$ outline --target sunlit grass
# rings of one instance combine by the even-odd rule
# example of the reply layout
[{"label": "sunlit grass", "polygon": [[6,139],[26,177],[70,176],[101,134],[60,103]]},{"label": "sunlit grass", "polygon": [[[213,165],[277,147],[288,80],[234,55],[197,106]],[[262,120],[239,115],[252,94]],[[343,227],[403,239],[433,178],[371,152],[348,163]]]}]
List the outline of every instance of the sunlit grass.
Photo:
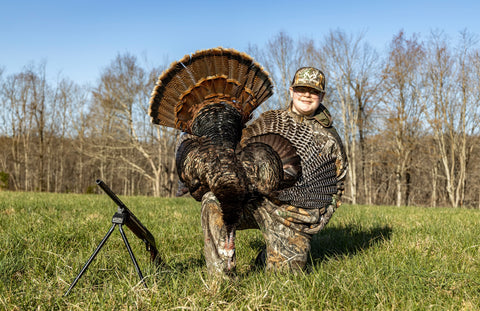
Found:
[{"label": "sunlit grass", "polygon": [[192,199],[162,199],[146,197],[125,197],[121,198],[155,237],[164,265],[157,269],[150,262],[143,243],[126,228],[126,233],[147,283],[148,289],[141,284],[118,231],[114,232],[88,269],[68,296],[64,297],[64,293],[110,227],[116,205],[105,195],[88,195],[0,192],[0,309],[11,310],[166,310],[178,309],[197,310],[338,310],[388,309],[477,310],[480,305],[480,211],[463,209],[433,209],[408,207],[342,206],[324,230],[313,238],[311,258],[306,273],[297,275],[266,273],[254,266],[254,260],[263,243],[260,233],[254,230],[238,231],[237,244],[238,276],[232,280],[212,279],[207,275],[203,255],[203,238],[200,223],[200,205]]}]

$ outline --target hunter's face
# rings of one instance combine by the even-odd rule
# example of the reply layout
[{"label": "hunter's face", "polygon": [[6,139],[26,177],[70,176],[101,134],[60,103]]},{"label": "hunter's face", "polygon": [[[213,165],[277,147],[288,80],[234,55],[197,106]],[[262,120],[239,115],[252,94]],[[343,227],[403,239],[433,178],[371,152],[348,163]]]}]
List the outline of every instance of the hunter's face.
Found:
[{"label": "hunter's face", "polygon": [[290,94],[292,98],[293,104],[292,109],[295,113],[306,116],[310,116],[316,111],[320,104],[323,98],[324,93],[318,91],[312,88],[308,87],[299,86],[294,88],[290,87]]}]

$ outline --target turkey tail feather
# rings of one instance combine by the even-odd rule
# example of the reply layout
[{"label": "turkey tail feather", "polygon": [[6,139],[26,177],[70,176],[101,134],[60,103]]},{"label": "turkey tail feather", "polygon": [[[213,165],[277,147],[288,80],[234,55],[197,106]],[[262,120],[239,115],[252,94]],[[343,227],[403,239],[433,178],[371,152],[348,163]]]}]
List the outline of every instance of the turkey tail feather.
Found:
[{"label": "turkey tail feather", "polygon": [[201,109],[210,104],[214,103],[225,102],[237,109],[242,117],[242,123],[246,122],[251,118],[251,113],[273,93],[273,84],[267,72],[247,54],[239,52],[233,49],[214,48],[212,49],[199,51],[191,55],[186,55],[179,61],[174,63],[165,71],[161,74],[155,87],[150,100],[149,114],[153,123],[176,128],[191,133],[193,121]]}]

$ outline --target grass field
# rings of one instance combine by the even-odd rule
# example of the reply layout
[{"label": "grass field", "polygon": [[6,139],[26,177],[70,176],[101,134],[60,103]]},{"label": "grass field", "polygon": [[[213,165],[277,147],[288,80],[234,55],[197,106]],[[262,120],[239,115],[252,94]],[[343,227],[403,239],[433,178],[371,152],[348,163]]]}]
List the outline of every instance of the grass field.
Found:
[{"label": "grass field", "polygon": [[266,273],[253,265],[256,255],[264,244],[258,230],[240,231],[237,235],[238,276],[230,280],[210,279],[207,274],[202,251],[203,243],[200,221],[200,205],[192,199],[159,199],[147,197],[120,197],[153,234],[165,265],[157,270],[150,262],[143,243],[126,228],[126,233],[148,285],[147,289],[140,283],[118,230],[114,232],[88,269],[68,296],[63,295],[88,258],[111,226],[111,219],[117,207],[106,195],[88,195],[0,192],[0,309],[7,310],[429,310],[480,310],[480,211],[463,209],[368,206],[342,206],[324,230],[314,237],[308,272],[298,275]]}]

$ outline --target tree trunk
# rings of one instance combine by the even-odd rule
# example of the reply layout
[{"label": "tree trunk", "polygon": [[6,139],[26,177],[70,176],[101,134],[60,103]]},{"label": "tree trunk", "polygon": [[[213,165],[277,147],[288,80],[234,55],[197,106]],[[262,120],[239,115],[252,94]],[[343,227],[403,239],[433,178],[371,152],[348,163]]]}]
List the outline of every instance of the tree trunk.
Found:
[{"label": "tree trunk", "polygon": [[437,205],[437,184],[438,172],[437,165],[434,165],[432,171],[432,184],[431,201],[431,205],[432,207],[436,207]]},{"label": "tree trunk", "polygon": [[396,193],[396,206],[399,207],[402,205],[402,176],[400,172],[400,168],[398,166],[397,169],[395,173],[395,177]]}]

